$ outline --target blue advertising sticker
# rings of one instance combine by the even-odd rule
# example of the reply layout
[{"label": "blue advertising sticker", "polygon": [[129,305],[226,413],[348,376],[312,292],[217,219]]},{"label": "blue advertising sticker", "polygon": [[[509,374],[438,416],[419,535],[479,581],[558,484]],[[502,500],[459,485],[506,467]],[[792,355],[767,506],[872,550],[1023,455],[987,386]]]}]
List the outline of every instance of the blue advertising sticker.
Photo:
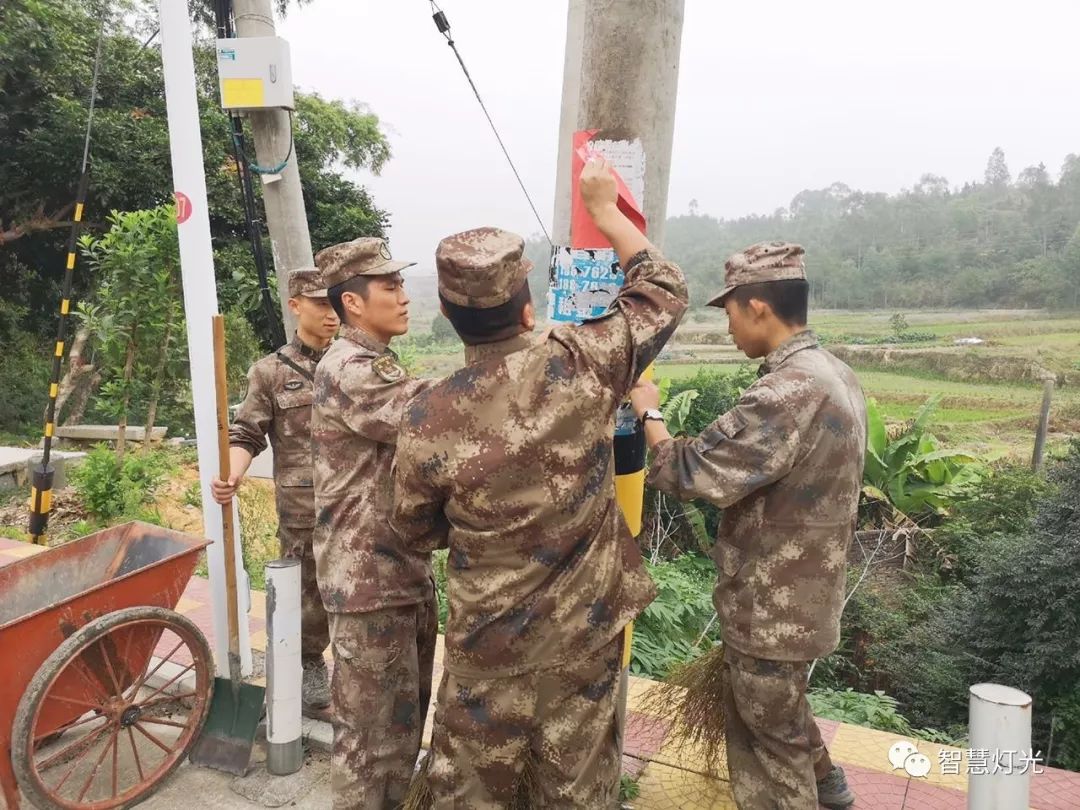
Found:
[{"label": "blue advertising sticker", "polygon": [[584,320],[602,315],[617,295],[624,281],[624,275],[619,265],[618,259],[613,249],[575,249],[565,246],[554,246],[552,252],[549,274],[548,319],[552,321],[579,323]]}]

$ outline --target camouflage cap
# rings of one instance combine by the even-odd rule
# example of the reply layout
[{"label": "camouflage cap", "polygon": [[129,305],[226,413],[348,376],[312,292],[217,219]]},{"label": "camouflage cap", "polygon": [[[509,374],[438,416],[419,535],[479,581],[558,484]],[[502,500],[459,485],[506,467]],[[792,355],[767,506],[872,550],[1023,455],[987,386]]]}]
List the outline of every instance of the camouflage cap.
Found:
[{"label": "camouflage cap", "polygon": [[327,286],[324,282],[321,273],[316,267],[298,269],[290,272],[288,280],[288,292],[290,297],[304,296],[314,298],[327,298]]},{"label": "camouflage cap", "polygon": [[438,290],[441,297],[453,304],[478,309],[488,309],[508,302],[520,290],[533,264],[522,257],[525,242],[519,235],[493,227],[484,227],[448,236],[439,242],[436,253],[436,264],[438,276]]},{"label": "camouflage cap", "polygon": [[369,276],[388,275],[402,270],[415,264],[411,262],[394,261],[385,240],[375,237],[362,237],[357,239],[327,247],[316,254],[315,261],[328,288],[338,285],[356,276]]},{"label": "camouflage cap", "polygon": [[804,248],[798,244],[780,241],[773,241],[754,244],[731,256],[725,263],[725,285],[721,292],[708,302],[709,306],[722,306],[725,298],[736,288],[743,285],[794,279],[805,279]]}]

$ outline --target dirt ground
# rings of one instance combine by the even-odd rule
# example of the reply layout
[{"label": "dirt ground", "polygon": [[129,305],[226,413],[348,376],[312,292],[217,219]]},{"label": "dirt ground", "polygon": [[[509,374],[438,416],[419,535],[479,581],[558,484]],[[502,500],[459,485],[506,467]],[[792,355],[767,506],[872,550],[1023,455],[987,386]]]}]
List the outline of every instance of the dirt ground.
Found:
[{"label": "dirt ground", "polygon": [[[71,527],[89,517],[74,489],[70,487],[53,491],[52,502],[48,525],[48,533],[50,544],[57,544],[68,540]],[[21,488],[16,492],[4,495],[0,500],[0,526],[24,531],[28,528],[29,514],[29,488]]]}]

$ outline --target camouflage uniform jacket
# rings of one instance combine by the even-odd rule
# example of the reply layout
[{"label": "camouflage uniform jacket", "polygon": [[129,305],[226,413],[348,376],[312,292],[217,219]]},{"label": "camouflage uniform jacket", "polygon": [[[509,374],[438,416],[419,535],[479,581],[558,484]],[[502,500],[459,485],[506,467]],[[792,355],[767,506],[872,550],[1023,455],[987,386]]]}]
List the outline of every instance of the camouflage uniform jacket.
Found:
[{"label": "camouflage uniform jacket", "polygon": [[466,349],[467,365],[412,401],[402,421],[394,484],[394,525],[408,546],[425,552],[448,541],[448,599],[445,668],[459,677],[501,677],[568,664],[600,650],[655,597],[655,588],[614,498],[613,415],[639,375],[655,357],[675,329],[688,304],[687,288],[680,268],[652,253],[640,253],[628,262],[625,285],[606,314],[579,326],[559,325],[543,341],[528,335]]},{"label": "camouflage uniform jacket", "polygon": [[837,646],[844,593],[847,554],[855,529],[866,442],[866,408],[861,389],[852,369],[819,347],[813,332],[803,331],[768,355],[759,380],[745,391],[738,404],[697,437],[668,440],[657,445],[646,483],[681,499],[701,498],[725,510],[712,555],[719,572],[713,600],[723,625],[723,641],[746,655],[772,660],[797,661],[829,655]]},{"label": "camouflage uniform jacket", "polygon": [[363,612],[424,602],[431,592],[430,553],[405,550],[388,524],[391,505],[391,468],[401,414],[406,402],[432,383],[410,378],[387,347],[358,328],[343,325],[339,339],[330,347],[316,372],[312,430],[317,520],[313,539],[319,587],[328,613]]},{"label": "camouflage uniform jacket", "polygon": [[[254,457],[266,449],[268,436],[274,452],[274,477],[279,524],[288,528],[312,528],[315,524],[311,447],[312,381],[316,366],[326,350],[313,350],[294,335],[294,339],[280,350],[257,361],[248,372],[248,391],[229,430],[230,446],[242,447]],[[287,362],[282,357],[308,373],[303,374]]]}]

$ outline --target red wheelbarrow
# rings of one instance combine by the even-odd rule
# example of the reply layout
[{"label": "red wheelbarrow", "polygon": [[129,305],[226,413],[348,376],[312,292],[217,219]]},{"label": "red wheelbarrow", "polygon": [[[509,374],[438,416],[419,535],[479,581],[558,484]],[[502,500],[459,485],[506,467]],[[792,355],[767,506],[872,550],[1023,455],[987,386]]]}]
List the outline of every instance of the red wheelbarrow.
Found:
[{"label": "red wheelbarrow", "polygon": [[203,633],[175,609],[197,563],[199,553],[210,541],[144,523],[130,523],[108,529],[0,567],[0,778],[0,787],[9,810],[19,809],[19,792],[39,809],[100,810],[128,807],[146,798],[181,763],[203,726],[210,704],[214,674],[213,657]]}]

